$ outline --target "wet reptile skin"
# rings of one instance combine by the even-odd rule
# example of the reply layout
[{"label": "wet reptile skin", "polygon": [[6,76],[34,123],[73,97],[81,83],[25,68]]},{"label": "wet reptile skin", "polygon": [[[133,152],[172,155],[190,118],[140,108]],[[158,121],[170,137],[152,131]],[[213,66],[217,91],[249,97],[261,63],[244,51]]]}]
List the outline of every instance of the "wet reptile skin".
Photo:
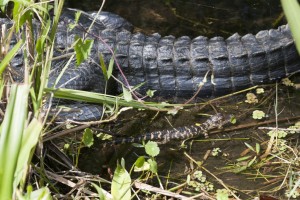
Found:
[{"label": "wet reptile skin", "polygon": [[162,144],[167,143],[171,141],[178,140],[183,140],[193,138],[199,136],[207,136],[208,132],[209,131],[216,128],[220,128],[224,125],[230,122],[232,116],[230,115],[225,116],[220,113],[216,113],[218,114],[213,115],[203,123],[201,125],[197,126],[196,125],[186,126],[170,129],[159,131],[152,132],[141,135],[129,137],[124,137],[116,138],[104,144],[107,145],[113,145],[129,143],[139,143],[143,141],[155,141]]},{"label": "wet reptile skin", "polygon": [[[122,18],[110,13],[103,13],[96,21],[93,27],[87,32],[95,13],[91,14],[83,13],[79,21],[79,25],[71,31],[66,27],[73,22],[74,11],[66,11],[60,21],[56,38],[56,47],[60,50],[55,53],[60,55],[73,50],[67,49],[72,45],[75,35],[82,36],[86,33],[87,38],[93,39],[94,43],[90,57],[77,68],[74,60],[61,78],[56,87],[62,87],[89,91],[104,92],[105,81],[99,65],[99,54],[101,53],[107,65],[112,56],[113,50],[116,61],[121,67],[130,86],[146,83],[137,91],[144,93],[149,89],[156,90],[156,96],[173,97],[191,97],[197,90],[207,73],[207,79],[198,96],[203,97],[219,96],[255,85],[273,82],[296,72],[300,70],[300,60],[289,29],[287,25],[280,26],[278,29],[274,29],[261,31],[255,35],[249,34],[242,36],[235,34],[226,39],[220,37],[208,38],[201,36],[191,39],[186,36],[176,38],[172,36],[161,36],[157,34],[147,35],[140,33],[132,33],[130,24]],[[61,119],[72,119],[82,121],[98,120],[102,115],[102,106],[86,106],[76,103],[74,112],[62,115]],[[67,59],[61,59],[52,63],[53,71],[49,78],[49,87],[52,87],[63,66]],[[18,53],[12,61],[11,66],[21,71],[23,64],[22,53]],[[117,94],[122,91],[122,85],[112,80],[109,84],[111,89],[107,93]],[[113,71],[117,78],[124,82],[124,78],[116,66]],[[11,23],[6,19],[1,19],[0,23]],[[35,26],[40,26],[37,22]]]}]

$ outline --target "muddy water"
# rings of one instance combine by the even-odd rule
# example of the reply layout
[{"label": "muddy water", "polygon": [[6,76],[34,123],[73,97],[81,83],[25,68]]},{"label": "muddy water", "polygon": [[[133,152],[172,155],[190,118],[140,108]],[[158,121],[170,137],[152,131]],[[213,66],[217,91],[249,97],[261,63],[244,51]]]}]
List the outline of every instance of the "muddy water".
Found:
[{"label": "muddy water", "polygon": [[[105,10],[117,13],[127,19],[136,27],[136,31],[142,31],[146,33],[158,32],[162,35],[186,35],[193,37],[200,35],[205,35],[209,37],[220,35],[226,37],[236,32],[243,34],[250,32],[255,33],[260,30],[272,28],[284,23],[284,19],[280,18],[281,12],[279,0],[256,1],[242,0],[224,0],[220,1],[212,0],[162,0],[158,1],[140,0],[109,0],[105,6]],[[221,168],[233,163],[246,148],[244,142],[254,145],[263,143],[267,138],[264,131],[260,131],[255,127],[248,127],[242,131],[221,132],[206,140],[194,143],[186,149],[179,149],[179,143],[175,142],[167,145],[161,145],[161,152],[157,159],[159,167],[158,171],[163,181],[170,170],[171,177],[168,181],[178,184],[185,182],[187,173],[193,169],[190,160],[185,157],[183,152],[188,152],[196,161],[203,161],[205,167],[221,179],[229,186],[236,188],[244,199],[257,196],[255,190],[267,191],[275,185],[267,184],[265,180],[255,179],[255,170],[247,171],[248,175],[231,173]],[[200,115],[204,113],[213,114],[215,111],[233,113],[237,115],[239,126],[256,122],[251,118],[251,114],[254,109],[263,110],[269,116],[263,121],[274,120],[274,104],[275,94],[274,89],[268,87],[265,94],[259,97],[260,103],[255,105],[246,105],[244,95],[215,102],[201,110],[199,105],[182,111],[174,116],[148,111],[133,111],[122,114],[114,123],[106,125],[105,128],[119,134],[134,135],[156,130],[169,129],[180,126],[191,125],[197,122],[202,122],[207,118]],[[131,166],[139,155],[146,155],[143,150],[127,145],[118,146],[102,149],[100,142],[91,149],[84,151],[79,162],[81,170],[105,176],[108,167],[114,168],[117,160],[125,156],[127,168]],[[278,110],[282,111],[279,118],[300,115],[300,106],[295,99],[300,98],[284,87],[279,89],[279,97]],[[88,10],[94,10],[101,6],[93,1],[86,2],[72,0],[68,2],[67,6]],[[210,156],[204,161],[206,152],[218,146],[222,151],[221,156],[217,157]],[[280,172],[269,167],[263,170],[273,170],[272,176],[281,176]],[[217,188],[222,188],[213,177],[208,176]],[[269,124],[265,126],[274,126],[274,124]],[[168,188],[175,185],[170,184]]]},{"label": "muddy water", "polygon": [[[187,35],[193,37],[204,35],[211,37],[217,35],[228,36],[238,31],[240,34],[253,33],[263,29],[269,29],[270,27],[277,26],[276,20],[281,14],[280,0],[249,1],[251,0],[162,0],[108,0],[104,6],[104,10],[116,13],[130,21],[137,29],[147,33],[159,32],[162,36],[171,34],[177,36]],[[79,8],[85,10],[96,10],[100,7],[99,0],[82,1],[74,0],[67,1],[67,6]]]}]

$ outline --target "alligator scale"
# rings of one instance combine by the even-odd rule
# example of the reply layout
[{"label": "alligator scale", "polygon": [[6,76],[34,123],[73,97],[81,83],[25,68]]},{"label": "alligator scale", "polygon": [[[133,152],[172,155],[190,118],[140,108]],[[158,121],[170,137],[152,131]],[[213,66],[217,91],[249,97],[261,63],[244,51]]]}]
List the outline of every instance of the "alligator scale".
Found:
[{"label": "alligator scale", "polygon": [[220,113],[216,113],[218,114],[213,115],[205,121],[205,122],[198,126],[195,125],[179,127],[178,128],[168,129],[160,131],[156,131],[140,135],[128,137],[123,137],[115,138],[111,141],[110,141],[104,144],[107,145],[113,145],[131,143],[137,143],[143,141],[155,141],[161,144],[163,144],[176,140],[184,140],[197,137],[199,136],[203,136],[207,137],[210,130],[217,128],[221,128],[228,123],[230,123],[231,119],[234,116],[229,115],[225,116]]},{"label": "alligator scale", "polygon": [[[80,18],[79,25],[72,30],[68,30],[68,24],[72,23],[74,18],[74,10],[68,10],[61,16],[56,37],[57,55],[63,54],[70,49],[76,35],[81,36],[85,35],[94,40],[91,56],[77,68],[74,61],[64,73],[56,86],[66,88],[100,92],[104,93],[105,81],[99,65],[99,54],[101,53],[107,66],[114,52],[115,61],[122,68],[122,74],[115,66],[114,73],[119,80],[125,83],[124,74],[130,86],[134,86],[145,83],[138,91],[143,93],[149,89],[156,90],[156,95],[167,97],[191,97],[198,89],[200,83],[207,79],[198,96],[205,97],[218,96],[259,84],[270,83],[294,73],[300,70],[300,61],[289,29],[287,25],[280,26],[278,29],[274,29],[261,31],[255,35],[249,34],[242,36],[235,34],[226,39],[220,37],[208,38],[201,36],[191,39],[186,36],[179,37],[169,36],[162,37],[158,34],[147,35],[132,32],[130,23],[116,15],[104,12],[99,16],[92,28],[88,29],[96,13],[83,13]],[[66,116],[80,121],[98,120],[102,114],[101,106],[77,104],[72,106],[83,111],[79,113]],[[61,70],[68,59],[61,59],[52,63],[53,72],[49,78],[49,87],[52,87]],[[23,61],[21,52],[11,61],[11,66],[22,73]],[[122,91],[121,84],[115,81],[111,81],[108,93],[115,94]],[[11,24],[8,19],[0,19],[1,24]],[[14,44],[19,36],[15,36]]]}]

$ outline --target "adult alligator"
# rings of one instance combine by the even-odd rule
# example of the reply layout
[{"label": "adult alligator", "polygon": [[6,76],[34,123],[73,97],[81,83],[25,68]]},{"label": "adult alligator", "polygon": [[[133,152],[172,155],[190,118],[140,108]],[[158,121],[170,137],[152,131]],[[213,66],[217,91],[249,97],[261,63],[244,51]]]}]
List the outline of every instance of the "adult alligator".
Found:
[{"label": "adult alligator", "polygon": [[[104,13],[98,17],[93,27],[87,31],[96,13],[83,13],[79,21],[79,25],[72,30],[68,30],[68,24],[74,21],[74,11],[69,10],[61,17],[56,38],[56,42],[58,49],[57,53],[61,54],[65,51],[69,51],[76,35],[87,34],[88,38],[95,39],[90,58],[77,68],[74,61],[71,66],[67,69],[55,87],[60,87],[83,90],[101,92],[105,91],[105,83],[102,71],[98,65],[100,52],[103,56],[104,60],[108,65],[114,51],[115,61],[122,67],[122,73],[115,68],[114,72],[120,81],[125,82],[123,72],[131,87],[145,82],[145,84],[137,90],[142,93],[149,89],[156,90],[157,95],[168,97],[191,97],[198,89],[199,85],[207,76],[207,80],[198,95],[204,97],[217,96],[225,94],[255,85],[273,82],[300,70],[300,60],[294,45],[293,39],[287,24],[275,29],[261,31],[255,35],[249,34],[242,37],[235,34],[226,39],[220,37],[208,38],[201,36],[191,39],[186,36],[176,38],[172,36],[162,37],[158,34],[147,35],[140,33],[132,33],[130,23],[114,14]],[[64,117],[70,117],[76,120],[96,120],[100,118],[102,113],[102,107],[93,105],[85,106],[76,103],[75,107],[82,110],[76,113],[68,114]],[[66,60],[53,61],[54,70],[49,79],[49,86],[52,86],[59,74]],[[22,72],[22,54],[18,54],[15,58],[10,65]],[[120,84],[112,80],[109,92],[113,94],[122,91]],[[8,20],[2,19],[0,23],[9,23]]]}]

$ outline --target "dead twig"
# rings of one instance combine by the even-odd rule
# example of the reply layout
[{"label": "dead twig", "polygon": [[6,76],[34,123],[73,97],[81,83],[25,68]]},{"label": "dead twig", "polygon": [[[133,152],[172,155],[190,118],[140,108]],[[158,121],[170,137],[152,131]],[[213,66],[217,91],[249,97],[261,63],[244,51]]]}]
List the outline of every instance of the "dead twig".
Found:
[{"label": "dead twig", "polygon": [[186,200],[191,199],[188,197],[186,197],[176,193],[161,189],[157,187],[152,186],[144,183],[138,182],[140,181],[136,181],[135,180],[134,185],[137,189],[144,190],[146,190],[152,192],[160,194],[167,196],[168,196],[179,199]]}]

